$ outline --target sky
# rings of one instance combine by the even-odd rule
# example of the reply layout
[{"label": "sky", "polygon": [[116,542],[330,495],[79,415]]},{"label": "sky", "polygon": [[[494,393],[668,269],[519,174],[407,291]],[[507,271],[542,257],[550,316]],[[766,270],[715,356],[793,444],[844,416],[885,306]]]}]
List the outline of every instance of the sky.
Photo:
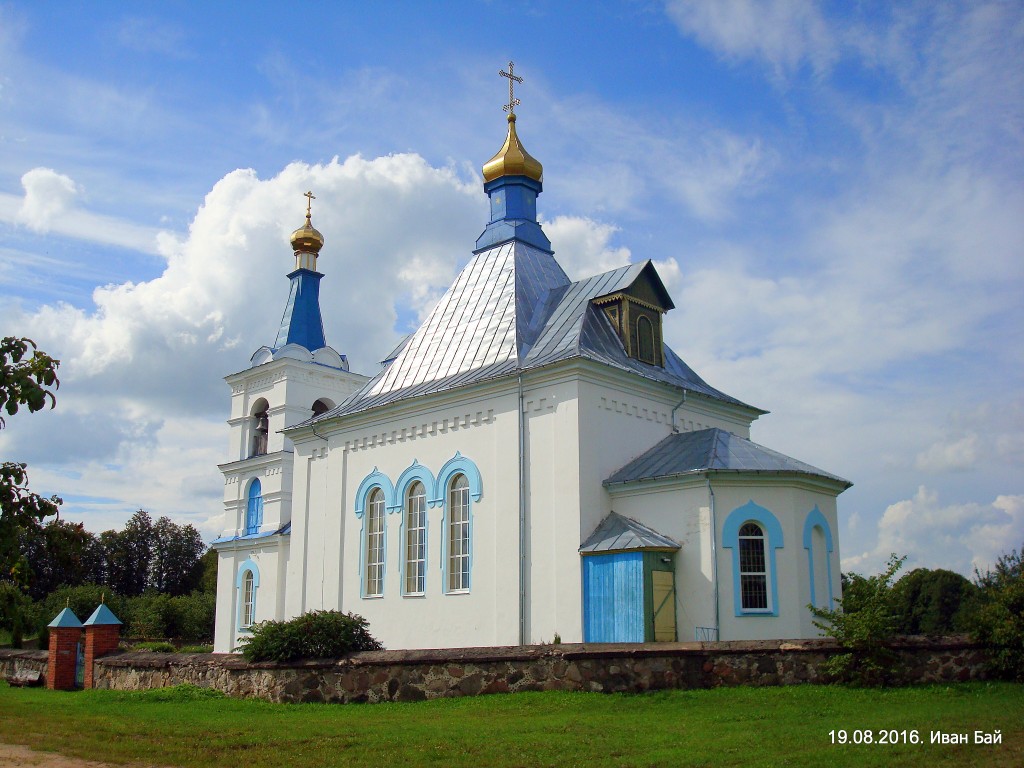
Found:
[{"label": "sky", "polygon": [[488,216],[480,169],[504,141],[507,82],[497,71],[516,62],[519,137],[546,170],[538,212],[559,261],[573,279],[652,258],[677,305],[665,318],[665,341],[711,385],[771,412],[753,424],[751,439],[854,482],[839,500],[842,569],[876,573],[892,551],[908,557],[907,567],[949,568],[968,575],[1024,542],[1024,6],[1018,2],[819,3],[802,0],[391,3],[0,2],[0,335],[28,336],[62,362],[56,409],[11,417],[0,434],[0,458],[28,462],[33,491],[63,496],[62,516],[96,531],[120,527],[137,508],[195,525],[209,541],[223,527],[221,463],[229,459],[227,374],[246,368],[252,351],[275,340],[293,263],[287,235],[303,223],[306,189],[314,190],[313,222],[327,240],[319,261],[326,338],[359,372],[373,374],[398,337],[414,328],[465,265]]}]

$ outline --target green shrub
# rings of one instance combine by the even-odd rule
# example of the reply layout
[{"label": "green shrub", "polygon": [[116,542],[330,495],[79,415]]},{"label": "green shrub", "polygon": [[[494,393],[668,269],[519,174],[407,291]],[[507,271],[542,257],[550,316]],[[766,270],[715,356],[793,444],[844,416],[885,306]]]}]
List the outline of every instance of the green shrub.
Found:
[{"label": "green shrub", "polygon": [[23,637],[36,633],[39,622],[37,615],[37,609],[26,592],[21,589],[18,585],[10,581],[0,581],[0,632],[8,634],[11,646],[17,648],[22,647]]},{"label": "green shrub", "polygon": [[176,636],[174,607],[170,596],[161,593],[149,592],[129,599],[127,609],[127,619],[122,619],[125,623],[124,634],[129,637],[144,639],[161,639]]},{"label": "green shrub", "polygon": [[384,647],[369,633],[367,621],[358,615],[336,611],[316,611],[304,614],[289,621],[266,621],[254,626],[250,638],[239,638],[245,658],[250,661],[285,661],[301,658],[331,658],[343,656],[351,652],[367,650],[380,650]]},{"label": "green shrub", "polygon": [[192,594],[171,598],[171,612],[173,616],[173,626],[174,632],[168,635],[185,641],[198,642],[209,641],[213,638],[216,603],[216,595],[212,593],[196,592]]},{"label": "green shrub", "polygon": [[193,645],[184,645],[178,648],[178,653],[213,653],[213,646],[208,644],[195,644]]},{"label": "green shrub", "polygon": [[982,592],[982,604],[973,617],[973,636],[980,642],[986,645],[990,655],[990,668],[998,677],[1024,683],[1024,547],[1019,552],[1015,550],[997,560],[995,569],[984,574],[976,572],[976,580]]},{"label": "green shrub", "polygon": [[[886,569],[882,574],[866,578],[853,574],[849,597],[845,593],[838,609],[826,609],[808,606],[815,618],[814,625],[826,635],[834,637],[846,651],[831,657],[824,665],[825,671],[835,679],[859,685],[885,685],[892,681],[897,671],[897,656],[888,645],[895,633],[897,622],[892,607],[893,580],[906,558],[891,554]],[[849,604],[854,602],[857,607],[854,611]]]},{"label": "green shrub", "polygon": [[133,643],[133,650],[150,651],[160,653],[175,653],[177,650],[172,643],[164,641],[145,641],[141,642]]}]

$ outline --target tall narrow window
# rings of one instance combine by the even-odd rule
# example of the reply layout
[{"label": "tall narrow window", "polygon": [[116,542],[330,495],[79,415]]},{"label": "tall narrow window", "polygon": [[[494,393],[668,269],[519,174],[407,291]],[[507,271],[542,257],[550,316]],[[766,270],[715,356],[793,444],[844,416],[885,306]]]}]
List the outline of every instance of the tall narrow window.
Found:
[{"label": "tall narrow window", "polygon": [[243,578],[242,587],[242,600],[240,622],[240,628],[247,629],[253,625],[255,616],[255,588],[253,572],[250,570],[246,570]]},{"label": "tall narrow window", "polygon": [[426,493],[424,485],[417,480],[409,488],[406,499],[405,510],[405,595],[422,595],[425,590],[426,560]]},{"label": "tall narrow window", "polygon": [[450,483],[448,497],[448,523],[447,542],[448,562],[447,566],[448,576],[447,591],[452,592],[468,590],[470,582],[470,500],[469,483],[465,475],[459,474],[454,477]]},{"label": "tall narrow window", "polygon": [[263,501],[261,489],[261,484],[259,479],[254,479],[249,488],[246,511],[245,530],[246,535],[258,533],[262,525],[263,517]]},{"label": "tall narrow window", "polygon": [[738,537],[739,549],[739,566],[741,605],[743,610],[760,611],[769,611],[767,580],[767,570],[764,533],[756,523],[748,522],[740,528]]},{"label": "tall narrow window", "polygon": [[382,595],[385,562],[384,555],[384,526],[385,504],[384,493],[377,487],[372,493],[368,503],[366,527],[365,554],[366,571],[365,576],[365,597],[378,597]]},{"label": "tall narrow window", "polygon": [[656,364],[654,335],[653,323],[646,316],[640,315],[637,320],[637,340],[638,348],[637,355],[640,360],[652,364]]}]

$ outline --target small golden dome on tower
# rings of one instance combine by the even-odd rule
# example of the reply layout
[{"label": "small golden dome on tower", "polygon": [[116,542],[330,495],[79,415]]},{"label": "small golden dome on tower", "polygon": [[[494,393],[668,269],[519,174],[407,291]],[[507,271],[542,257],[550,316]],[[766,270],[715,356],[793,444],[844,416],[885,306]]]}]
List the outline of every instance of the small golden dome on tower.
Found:
[{"label": "small golden dome on tower", "polygon": [[542,181],[543,171],[542,164],[527,152],[518,138],[515,127],[516,115],[511,111],[508,116],[509,129],[505,143],[498,153],[483,166],[483,173],[484,181],[488,182],[503,176],[522,175],[537,181]]},{"label": "small golden dome on tower", "polygon": [[324,243],[324,239],[321,233],[311,225],[311,201],[316,197],[310,192],[304,194],[308,199],[305,225],[294,231],[290,237],[290,241],[294,251],[318,254]]}]

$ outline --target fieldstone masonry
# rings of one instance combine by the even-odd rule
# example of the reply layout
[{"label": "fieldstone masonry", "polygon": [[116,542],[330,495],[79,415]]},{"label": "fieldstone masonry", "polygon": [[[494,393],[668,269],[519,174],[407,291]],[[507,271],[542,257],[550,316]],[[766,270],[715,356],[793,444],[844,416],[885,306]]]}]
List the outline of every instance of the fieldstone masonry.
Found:
[{"label": "fieldstone masonry", "polygon": [[[414,701],[431,698],[540,690],[569,690],[603,692],[633,692],[677,688],[707,688],[725,685],[783,685],[826,682],[820,670],[824,661],[839,649],[832,640],[776,641],[703,643],[595,645],[572,644],[522,647],[363,652],[338,660],[309,660],[285,664],[267,663],[249,664],[239,657],[216,654],[175,655],[144,653],[112,655],[95,664],[95,687],[136,690],[188,683],[218,689],[232,696],[255,697],[277,702],[346,702]],[[906,682],[962,681],[984,678],[985,653],[964,638],[922,639],[906,639],[894,645],[904,663]]]},{"label": "fieldstone masonry", "polygon": [[[94,686],[101,689],[138,690],[188,684],[221,690],[231,696],[260,698],[276,702],[357,702],[412,701],[434,698],[539,690],[564,690],[605,692],[637,692],[675,688],[686,689],[746,685],[761,686],[827,682],[820,671],[823,662],[840,648],[831,640],[704,643],[608,644],[593,645],[575,644],[496,648],[362,652],[340,660],[308,660],[290,663],[248,663],[238,656],[223,654],[164,654],[145,652],[117,653],[97,660],[92,666]],[[962,636],[936,639],[906,638],[892,644],[901,657],[905,683],[952,682],[985,679],[986,652]],[[0,674],[44,665],[45,652],[0,650]]]}]

